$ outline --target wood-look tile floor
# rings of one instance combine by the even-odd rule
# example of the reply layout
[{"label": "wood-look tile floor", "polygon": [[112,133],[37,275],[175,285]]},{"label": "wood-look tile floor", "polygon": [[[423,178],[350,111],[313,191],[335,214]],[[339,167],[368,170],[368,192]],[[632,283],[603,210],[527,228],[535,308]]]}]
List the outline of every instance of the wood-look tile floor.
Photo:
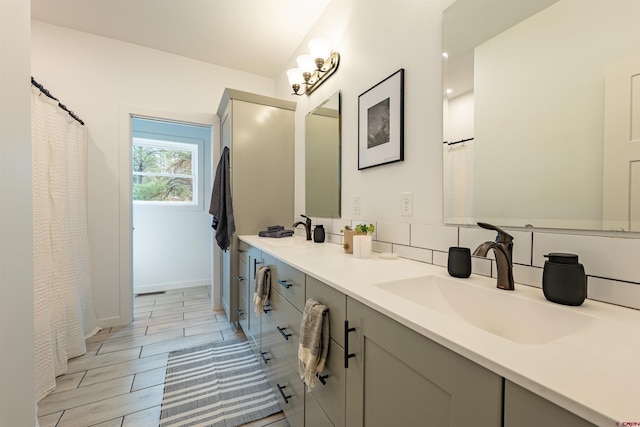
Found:
[{"label": "wood-look tile floor", "polygon": [[[57,377],[55,391],[37,403],[40,427],[158,427],[166,368],[169,352],[213,342],[238,338],[242,336],[242,332],[236,332],[223,312],[213,312],[210,307],[210,295],[206,287],[195,287],[170,291],[162,294],[138,296],[134,298],[134,320],[129,326],[106,328],[87,340],[87,354],[69,361],[67,374]],[[245,426],[252,427],[290,427],[283,413],[279,413]]]}]

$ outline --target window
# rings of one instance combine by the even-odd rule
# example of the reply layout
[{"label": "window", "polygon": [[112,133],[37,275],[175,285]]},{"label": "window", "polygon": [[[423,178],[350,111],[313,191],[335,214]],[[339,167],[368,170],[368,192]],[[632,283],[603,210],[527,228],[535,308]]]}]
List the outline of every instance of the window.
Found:
[{"label": "window", "polygon": [[132,172],[133,184],[132,193],[134,202],[145,203],[188,205],[197,205],[197,191],[198,145],[194,144],[138,138],[134,137],[132,143]]}]

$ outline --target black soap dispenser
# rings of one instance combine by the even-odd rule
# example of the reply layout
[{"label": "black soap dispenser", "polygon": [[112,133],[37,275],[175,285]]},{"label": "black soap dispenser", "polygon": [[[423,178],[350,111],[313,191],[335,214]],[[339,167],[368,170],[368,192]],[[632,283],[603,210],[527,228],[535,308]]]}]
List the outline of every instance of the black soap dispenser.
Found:
[{"label": "black soap dispenser", "polygon": [[323,225],[316,225],[314,229],[313,236],[313,241],[317,243],[321,243],[325,241],[325,231]]},{"label": "black soap dispenser", "polygon": [[543,256],[549,259],[544,264],[542,284],[544,295],[549,300],[556,303],[573,306],[578,306],[582,304],[586,298],[587,288],[587,282],[585,272],[583,265],[578,262],[578,256],[574,254],[562,253],[550,253]]}]

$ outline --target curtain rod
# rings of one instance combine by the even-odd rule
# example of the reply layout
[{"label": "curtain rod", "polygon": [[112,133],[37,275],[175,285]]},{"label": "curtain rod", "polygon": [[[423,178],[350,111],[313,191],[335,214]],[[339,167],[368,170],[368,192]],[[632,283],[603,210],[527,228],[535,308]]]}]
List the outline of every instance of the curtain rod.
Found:
[{"label": "curtain rod", "polygon": [[464,139],[462,139],[458,141],[452,142],[444,141],[443,144],[451,145],[460,144],[458,143],[463,143],[465,142],[474,140],[473,136],[472,138]]},{"label": "curtain rod", "polygon": [[31,84],[37,88],[46,96],[58,102],[58,106],[65,111],[74,119],[82,125],[86,124],[74,113],[74,112],[70,110],[64,105],[56,98],[45,88],[40,84],[31,76]]}]

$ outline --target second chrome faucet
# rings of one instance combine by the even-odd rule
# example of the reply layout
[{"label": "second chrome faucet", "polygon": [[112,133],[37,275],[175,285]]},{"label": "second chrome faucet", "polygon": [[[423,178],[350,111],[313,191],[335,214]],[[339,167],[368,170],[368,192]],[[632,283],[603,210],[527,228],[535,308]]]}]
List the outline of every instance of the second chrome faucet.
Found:
[{"label": "second chrome faucet", "polygon": [[478,227],[497,231],[497,236],[495,241],[488,241],[481,244],[477,247],[473,253],[474,256],[479,256],[486,257],[490,249],[494,251],[498,273],[497,276],[497,287],[506,290],[514,290],[513,268],[512,263],[513,241],[513,236],[496,226],[478,221]]}]

